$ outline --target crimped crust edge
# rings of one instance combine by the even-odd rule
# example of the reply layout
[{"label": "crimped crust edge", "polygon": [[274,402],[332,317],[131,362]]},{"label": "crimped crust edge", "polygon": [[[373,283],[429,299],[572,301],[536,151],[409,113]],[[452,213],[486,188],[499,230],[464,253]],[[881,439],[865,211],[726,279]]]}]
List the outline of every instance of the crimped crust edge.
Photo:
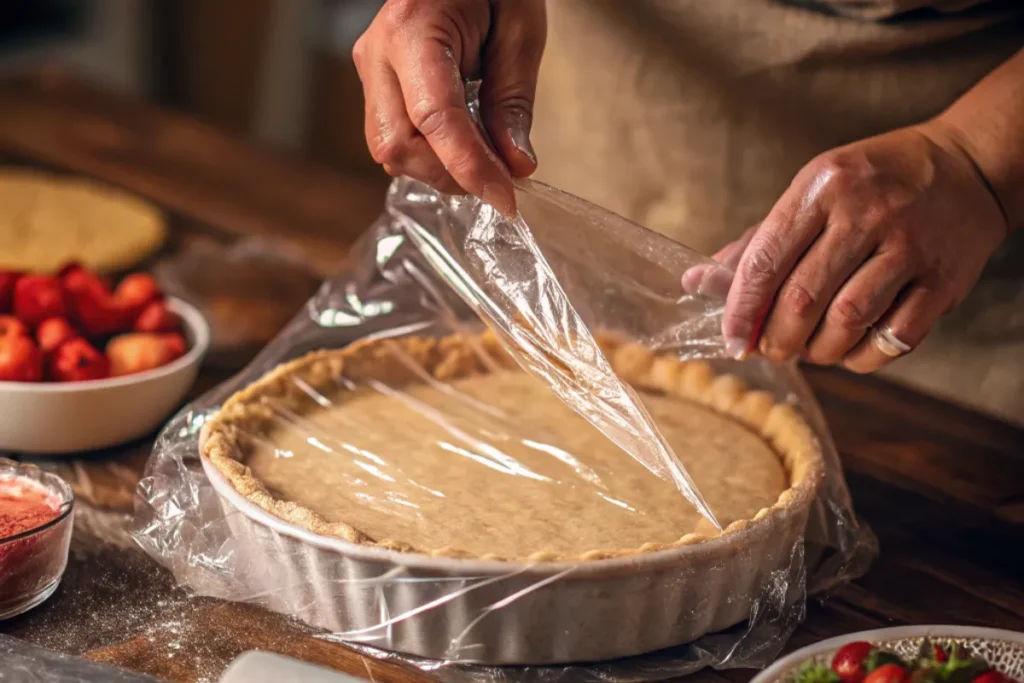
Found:
[{"label": "crimped crust edge", "polygon": [[[658,390],[695,403],[731,418],[754,431],[774,448],[789,478],[789,486],[772,506],[760,509],[750,520],[736,520],[717,535],[689,533],[672,543],[647,543],[633,549],[595,549],[575,556],[541,550],[521,558],[480,555],[449,547],[421,549],[395,539],[376,540],[345,522],[331,522],[304,505],[275,498],[239,458],[244,453],[243,434],[247,422],[267,420],[267,399],[307,393],[307,387],[340,376],[344,368],[375,377],[389,363],[393,369],[396,351],[440,381],[493,371],[494,364],[481,361],[481,356],[495,359],[501,368],[517,367],[491,331],[477,335],[434,338],[418,337],[357,342],[343,349],[314,351],[279,366],[228,399],[214,417],[203,426],[200,437],[200,453],[243,497],[272,515],[317,534],[371,547],[437,557],[506,561],[553,562],[601,560],[677,548],[736,533],[812,503],[825,473],[819,442],[801,415],[790,405],[778,402],[766,392],[749,389],[741,379],[729,374],[716,375],[704,361],[681,361],[666,355],[660,356],[635,343],[620,343],[608,336],[598,340],[617,374],[633,387]],[[410,375],[398,372],[399,380]]]}]

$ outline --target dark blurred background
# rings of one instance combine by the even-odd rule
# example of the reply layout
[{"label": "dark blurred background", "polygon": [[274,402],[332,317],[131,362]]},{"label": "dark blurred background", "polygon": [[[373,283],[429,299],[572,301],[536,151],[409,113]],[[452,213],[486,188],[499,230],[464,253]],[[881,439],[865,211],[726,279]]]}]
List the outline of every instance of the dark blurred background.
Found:
[{"label": "dark blurred background", "polygon": [[0,0],[0,73],[58,64],[97,84],[131,94],[192,115],[248,139],[290,149],[351,172],[373,176],[378,173],[365,148],[362,130],[362,96],[350,54],[354,41],[369,23],[384,0]]}]

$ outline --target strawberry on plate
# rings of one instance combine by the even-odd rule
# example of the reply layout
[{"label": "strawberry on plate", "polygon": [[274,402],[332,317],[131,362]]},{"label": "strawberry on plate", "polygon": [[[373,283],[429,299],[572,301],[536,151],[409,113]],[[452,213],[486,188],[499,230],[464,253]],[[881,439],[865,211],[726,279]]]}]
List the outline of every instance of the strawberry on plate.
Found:
[{"label": "strawberry on plate", "polygon": [[996,670],[990,670],[978,676],[971,681],[971,683],[1014,683],[1012,679],[1001,672]]},{"label": "strawberry on plate", "polygon": [[906,683],[910,677],[910,672],[904,667],[898,664],[892,663],[885,664],[875,669],[865,677],[864,683]]},{"label": "strawberry on plate", "polygon": [[847,644],[838,650],[832,660],[831,667],[843,683],[861,683],[867,675],[867,671],[865,667],[865,661],[875,648],[871,643],[860,641]]},{"label": "strawberry on plate", "polygon": [[904,658],[893,652],[862,641],[848,643],[835,652],[830,666],[814,660],[807,661],[788,679],[788,683],[850,683],[854,681],[865,683],[1015,683],[1012,679],[997,670],[963,644],[955,643],[945,647],[933,643],[926,636],[920,643],[916,656]]}]

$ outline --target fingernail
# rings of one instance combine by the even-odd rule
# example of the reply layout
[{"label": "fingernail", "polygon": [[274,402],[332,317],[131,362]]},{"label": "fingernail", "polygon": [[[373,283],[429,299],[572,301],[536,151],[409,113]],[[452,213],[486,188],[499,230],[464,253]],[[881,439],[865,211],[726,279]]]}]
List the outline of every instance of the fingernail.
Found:
[{"label": "fingernail", "polygon": [[728,356],[736,360],[745,360],[748,354],[748,348],[749,344],[747,340],[738,338],[727,338],[725,342],[725,351]]},{"label": "fingernail", "polygon": [[499,185],[491,183],[492,184],[485,184],[481,194],[481,198],[501,213],[507,218],[514,219],[516,215],[515,201],[513,196],[503,187]]},{"label": "fingernail", "polygon": [[704,272],[703,266],[695,266],[684,272],[681,280],[684,291],[690,294],[697,294],[701,285]]},{"label": "fingernail", "polygon": [[537,164],[536,154],[532,146],[528,129],[522,126],[513,125],[509,129],[509,136],[512,143],[515,148],[524,155],[535,165]]}]

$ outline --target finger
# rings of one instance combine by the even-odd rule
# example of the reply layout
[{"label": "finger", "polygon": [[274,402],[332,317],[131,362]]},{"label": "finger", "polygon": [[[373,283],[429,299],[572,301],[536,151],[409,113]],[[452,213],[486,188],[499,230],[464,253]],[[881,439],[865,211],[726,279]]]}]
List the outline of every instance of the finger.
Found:
[{"label": "finger", "polygon": [[742,358],[751,350],[759,335],[761,327],[780,285],[804,252],[825,227],[825,212],[823,203],[814,192],[808,193],[803,183],[794,182],[754,233],[737,266],[736,276],[728,295],[723,322],[723,331],[727,353],[736,358]]},{"label": "finger", "polygon": [[527,177],[537,169],[537,158],[530,140],[538,75],[546,36],[545,6],[543,0],[517,0],[517,3],[494,3],[493,29],[487,45],[481,92],[481,115],[485,126],[497,151],[515,177]]},{"label": "finger", "polygon": [[807,345],[806,359],[815,364],[830,365],[837,363],[857,345],[867,332],[892,306],[900,292],[911,280],[912,272],[906,260],[899,255],[891,252],[877,254],[869,259],[843,286],[829,304],[823,321]]},{"label": "finger", "polygon": [[[914,284],[899,296],[893,307],[882,317],[878,323],[844,359],[841,365],[855,372],[868,373],[880,369],[902,355],[911,351],[921,343],[937,319],[950,308],[953,298],[938,289]],[[881,333],[887,329],[891,335],[888,339]],[[903,349],[895,348],[902,344]]]},{"label": "finger", "polygon": [[397,77],[387,63],[372,56],[367,56],[357,49],[353,54],[356,66],[364,90],[364,132],[370,154],[376,163],[397,169],[404,161],[408,142],[416,132],[405,110],[404,101]]},{"label": "finger", "polygon": [[417,133],[407,143],[403,159],[399,165],[395,166],[384,164],[385,171],[393,177],[406,176],[416,179],[427,184],[444,193],[461,195],[466,194],[466,190],[459,185],[447,172],[425,139]]},{"label": "finger", "polygon": [[364,89],[365,103],[364,130],[370,152],[375,161],[383,166],[388,174],[396,177],[406,175],[426,183],[444,192],[460,194],[464,192],[446,171],[426,141],[418,132],[409,120],[397,75],[384,60],[363,57],[356,61]]},{"label": "finger", "polygon": [[429,40],[413,44],[410,49],[397,52],[392,62],[401,85],[406,109],[413,125],[426,139],[446,170],[461,187],[486,201],[507,216],[515,216],[515,202],[511,177],[507,169],[490,148],[466,107],[464,91],[458,67],[451,52],[440,42]]},{"label": "finger", "polygon": [[734,271],[718,263],[702,263],[685,271],[681,279],[684,292],[690,295],[696,295],[723,300],[726,298],[734,278]]},{"label": "finger", "polygon": [[711,257],[718,263],[702,263],[694,266],[685,271],[682,277],[682,283],[685,293],[692,295],[701,295],[719,298],[725,298],[733,280],[735,267],[759,224],[747,229],[740,238],[729,243]]},{"label": "finger", "polygon": [[833,212],[829,219],[829,226],[808,249],[782,284],[763,326],[759,347],[763,355],[771,360],[782,361],[803,353],[806,343],[818,326],[832,298],[848,278],[866,261],[877,245],[876,239],[867,233],[852,227],[843,217]]},{"label": "finger", "polygon": [[404,164],[398,167],[394,167],[384,164],[384,170],[393,177],[407,176],[425,183],[446,194],[459,195],[467,194],[465,189],[458,185],[445,170],[424,139],[420,138],[411,140],[410,151]]}]

